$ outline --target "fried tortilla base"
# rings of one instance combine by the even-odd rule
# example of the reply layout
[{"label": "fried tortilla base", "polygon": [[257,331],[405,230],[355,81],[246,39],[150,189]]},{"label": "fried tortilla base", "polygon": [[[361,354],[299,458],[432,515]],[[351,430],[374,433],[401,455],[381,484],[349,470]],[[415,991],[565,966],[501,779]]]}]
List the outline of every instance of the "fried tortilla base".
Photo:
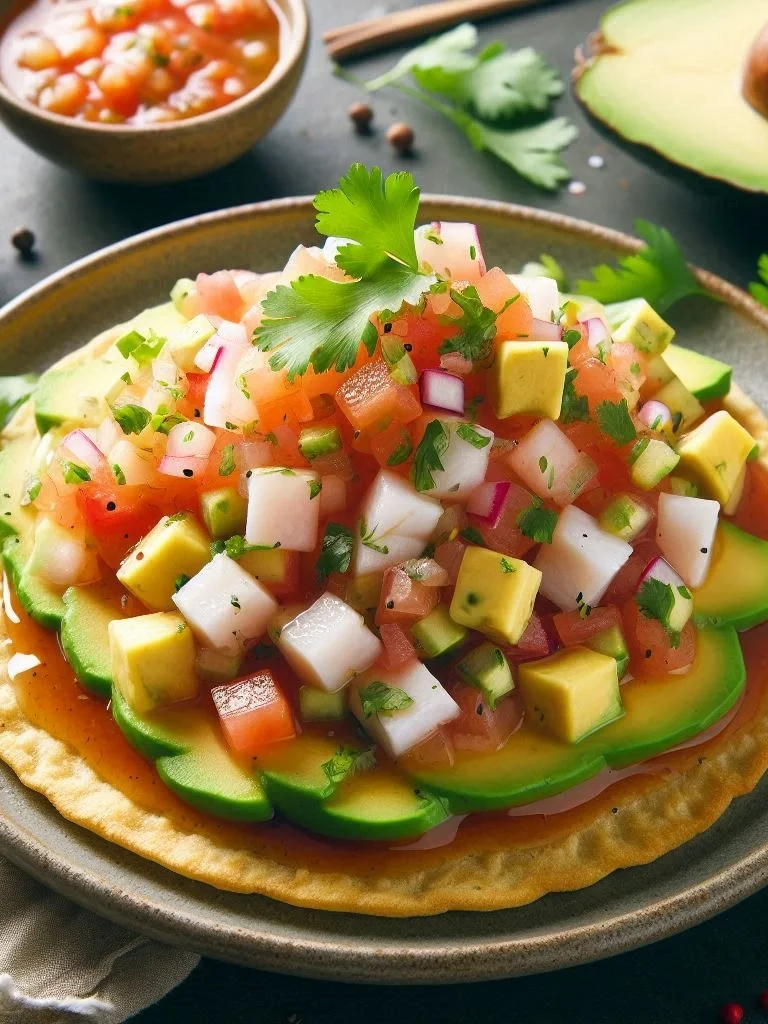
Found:
[{"label": "fried tortilla base", "polygon": [[[264,895],[296,906],[395,917],[429,915],[454,910],[490,910],[520,906],[549,893],[574,890],[589,886],[616,870],[647,863],[685,843],[712,825],[735,797],[752,790],[768,767],[768,694],[761,694],[754,714],[743,723],[696,749],[671,772],[638,775],[620,782],[575,810],[552,818],[547,828],[517,828],[513,841],[501,842],[495,829],[474,828],[440,849],[412,852],[365,851],[356,845],[353,856],[313,858],[302,843],[287,843],[277,856],[275,845],[259,844],[259,825],[251,826],[252,842],[236,842],[227,824],[205,819],[203,824],[176,814],[151,811],[99,776],[74,748],[30,721],[23,713],[7,670],[12,652],[4,617],[0,616],[0,755],[25,786],[45,796],[63,816],[108,840],[180,874],[226,890]],[[749,429],[761,445],[763,461],[768,450],[768,419],[740,389],[733,387],[725,406]],[[120,334],[116,327],[62,361],[62,366],[100,355]],[[21,409],[5,433],[8,438],[35,430],[31,406]]]}]

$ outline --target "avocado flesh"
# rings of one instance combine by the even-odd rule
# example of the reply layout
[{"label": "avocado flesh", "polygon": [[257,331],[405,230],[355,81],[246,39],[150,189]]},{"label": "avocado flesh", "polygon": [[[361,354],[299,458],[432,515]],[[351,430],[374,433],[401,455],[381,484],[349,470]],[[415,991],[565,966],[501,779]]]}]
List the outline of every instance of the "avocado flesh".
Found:
[{"label": "avocado flesh", "polygon": [[0,539],[30,530],[34,527],[35,511],[20,504],[26,484],[27,474],[38,439],[34,436],[30,438],[24,437],[8,442],[0,453]]},{"label": "avocado flesh", "polygon": [[688,390],[700,401],[706,401],[726,396],[730,390],[732,370],[729,365],[706,355],[675,345],[670,345],[663,355],[663,359]]},{"label": "avocado flesh", "polygon": [[600,26],[602,41],[595,56],[577,71],[576,95],[590,113],[625,140],[654,150],[664,158],[697,173],[749,191],[768,192],[768,121],[755,111],[741,95],[741,80],[747,53],[766,20],[765,0],[626,0],[605,13]]},{"label": "avocado flesh", "polygon": [[742,693],[745,683],[745,670],[737,633],[731,628],[699,631],[695,663],[687,674],[632,681],[621,686],[626,716],[574,745],[555,742],[527,721],[496,754],[460,754],[451,769],[410,769],[411,777],[446,799],[452,812],[498,809],[528,803],[554,795],[594,775],[605,767],[617,768],[655,756],[704,731],[727,712]]},{"label": "avocado flesh", "polygon": [[111,587],[98,584],[90,587],[71,587],[62,595],[65,609],[61,627],[61,644],[66,657],[81,684],[98,696],[109,700],[113,683],[108,632],[109,622],[117,618],[122,618],[120,592]]},{"label": "avocado flesh", "polygon": [[722,519],[718,526],[712,564],[704,584],[693,592],[694,614],[698,623],[708,626],[730,625],[739,630],[747,629],[768,619],[768,542],[744,531]]},{"label": "avocado flesh", "polygon": [[115,687],[113,692],[111,706],[113,717],[128,740],[142,753],[155,761],[159,775],[169,788],[195,808],[225,819],[252,822],[267,820],[272,816],[272,807],[263,787],[248,763],[238,761],[228,751],[217,724],[210,714],[197,707],[171,707],[140,716],[133,711]]},{"label": "avocado flesh", "polygon": [[27,614],[42,626],[55,630],[60,628],[65,609],[61,593],[43,580],[27,571],[26,566],[30,554],[32,534],[28,531],[25,535],[8,537],[2,548],[3,564],[13,585],[20,603]]},{"label": "avocado flesh", "polygon": [[447,812],[443,802],[426,790],[419,789],[393,765],[381,764],[372,769],[348,776],[340,781],[331,781],[321,766],[333,757],[339,746],[338,740],[306,733],[282,749],[278,748],[261,759],[262,777],[266,790],[275,805],[286,818],[317,833],[337,838],[379,840],[394,840],[418,836],[446,819]]}]

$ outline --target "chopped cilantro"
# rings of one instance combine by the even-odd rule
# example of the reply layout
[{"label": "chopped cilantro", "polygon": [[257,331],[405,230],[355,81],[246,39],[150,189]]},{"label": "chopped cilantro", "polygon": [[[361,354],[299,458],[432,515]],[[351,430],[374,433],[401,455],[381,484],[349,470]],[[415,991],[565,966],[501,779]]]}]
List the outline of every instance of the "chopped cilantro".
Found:
[{"label": "chopped cilantro", "polygon": [[237,610],[241,610],[241,605],[237,595],[232,594],[230,598],[230,602],[231,606]]},{"label": "chopped cilantro", "polygon": [[500,561],[501,570],[505,574],[515,573],[516,569],[506,557],[502,557]]},{"label": "chopped cilantro", "polygon": [[672,586],[657,579],[651,578],[645,580],[636,596],[636,602],[643,615],[659,622],[668,630],[671,615],[675,602]]},{"label": "chopped cilantro", "polygon": [[373,768],[375,764],[375,752],[371,749],[361,751],[353,747],[341,745],[337,749],[332,757],[321,765],[322,769],[329,781],[334,784],[341,782],[350,775]]},{"label": "chopped cilantro", "polygon": [[488,358],[496,331],[496,314],[483,305],[476,288],[472,285],[468,285],[462,290],[452,289],[450,293],[453,300],[461,309],[461,316],[453,318],[444,318],[446,323],[457,326],[459,330],[457,334],[445,340],[440,346],[440,353],[457,352],[473,363]]},{"label": "chopped cilantro", "polygon": [[34,502],[41,492],[42,484],[40,478],[36,476],[31,476],[27,482],[25,492],[21,499],[20,504],[26,506]]},{"label": "chopped cilantro", "polygon": [[116,341],[116,346],[122,355],[127,359],[130,355],[140,365],[145,365],[157,357],[166,343],[166,339],[157,335],[154,331],[150,330],[146,337],[137,331],[133,330]]},{"label": "chopped cilantro", "polygon": [[174,589],[176,593],[185,586],[189,581],[191,577],[184,573],[182,573],[175,579],[174,584]]},{"label": "chopped cilantro", "polygon": [[523,534],[537,543],[552,543],[553,534],[558,521],[558,515],[555,511],[545,508],[540,498],[534,496],[529,507],[520,511],[517,516],[516,521],[518,527]]},{"label": "chopped cilantro", "polygon": [[586,421],[589,417],[588,397],[577,394],[574,383],[578,371],[572,368],[566,371],[559,421],[565,424],[580,421]]},{"label": "chopped cilantro", "polygon": [[126,485],[126,477],[121,467],[117,464],[112,464],[112,470],[118,485]]},{"label": "chopped cilantro", "polygon": [[72,485],[89,482],[91,478],[89,471],[84,467],[70,461],[66,461],[62,463],[63,475],[65,483]]},{"label": "chopped cilantro", "polygon": [[127,404],[111,408],[114,418],[122,430],[124,434],[128,435],[133,434],[141,434],[144,429],[148,426],[152,417],[150,412],[143,407],[135,404]]},{"label": "chopped cilantro", "polygon": [[491,443],[491,436],[482,434],[471,425],[467,423],[462,423],[456,429],[456,435],[476,449],[482,449],[486,447]]},{"label": "chopped cilantro", "polygon": [[387,460],[387,465],[392,466],[399,465],[406,461],[413,451],[413,447],[410,435],[403,429],[402,436],[402,440],[389,456]]},{"label": "chopped cilantro", "polygon": [[650,439],[646,437],[638,440],[633,446],[628,457],[628,461],[630,466],[634,465],[647,449],[650,443]]},{"label": "chopped cilantro", "polygon": [[389,550],[388,546],[377,543],[375,537],[376,525],[369,530],[367,526],[365,518],[361,517],[359,525],[359,533],[362,544],[367,547],[381,554],[388,554]]},{"label": "chopped cilantro", "polygon": [[475,423],[477,419],[478,410],[484,399],[484,395],[476,395],[466,404],[465,413],[468,419],[471,423]]},{"label": "chopped cilantro", "polygon": [[415,453],[412,475],[415,488],[419,491],[429,490],[435,486],[433,472],[444,469],[441,459],[448,447],[449,439],[447,431],[443,423],[436,419],[430,421],[418,446]]},{"label": "chopped cilantro", "polygon": [[194,438],[194,431],[190,431],[186,433],[182,439],[182,443],[190,443]]},{"label": "chopped cilantro", "polygon": [[231,475],[235,471],[236,467],[235,449],[233,444],[228,444],[222,448],[218,475],[224,477]]},{"label": "chopped cilantro", "polygon": [[389,716],[395,712],[407,708],[413,704],[413,698],[401,688],[389,686],[381,681],[375,681],[358,691],[365,718],[370,718],[373,714]]},{"label": "chopped cilantro", "polygon": [[469,526],[461,530],[459,534],[462,538],[475,545],[483,547],[487,546],[483,537],[476,528]]},{"label": "chopped cilantro", "polygon": [[326,526],[316,567],[317,574],[321,582],[333,573],[344,573],[348,571],[351,563],[354,541],[352,532],[345,526],[331,522]]},{"label": "chopped cilantro", "polygon": [[581,333],[578,329],[570,328],[563,333],[563,341],[565,341],[570,351],[581,339]]},{"label": "chopped cilantro", "polygon": [[310,500],[312,500],[318,496],[322,490],[322,481],[313,479],[308,481],[309,488],[309,492]]},{"label": "chopped cilantro", "polygon": [[629,412],[627,400],[623,399],[617,403],[607,401],[599,402],[595,409],[595,415],[602,433],[612,438],[615,443],[620,446],[630,443],[638,436]]},{"label": "chopped cilantro", "polygon": [[160,405],[156,412],[151,418],[150,423],[150,429],[159,433],[168,434],[172,428],[180,423],[184,422],[184,417],[178,414],[169,412],[166,406]]}]

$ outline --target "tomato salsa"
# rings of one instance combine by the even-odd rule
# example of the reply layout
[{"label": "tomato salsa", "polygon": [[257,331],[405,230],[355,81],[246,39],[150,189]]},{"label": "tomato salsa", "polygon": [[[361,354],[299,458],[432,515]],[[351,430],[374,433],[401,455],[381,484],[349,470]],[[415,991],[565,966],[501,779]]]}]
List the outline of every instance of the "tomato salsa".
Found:
[{"label": "tomato salsa", "polygon": [[148,125],[179,120],[215,110],[246,94],[264,81],[278,59],[280,24],[275,10],[267,0],[106,0],[94,3],[66,0],[37,0],[6,27],[0,50],[0,67],[4,80],[16,93],[49,112],[100,124]]},{"label": "tomato salsa", "polygon": [[[299,246],[280,272],[222,271],[176,282],[170,301],[117,328],[97,353],[44,374],[33,395],[36,429],[8,443],[0,455],[0,528],[6,572],[25,615],[59,634],[70,669],[63,671],[52,641],[34,645],[28,621],[10,627],[18,652],[37,655],[79,746],[78,721],[101,721],[106,736],[124,735],[181,801],[224,820],[260,822],[276,814],[319,835],[370,841],[410,840],[466,813],[552,807],[566,790],[577,805],[616,780],[656,771],[651,760],[729,729],[760,702],[768,603],[767,483],[758,445],[742,422],[726,364],[673,344],[674,331],[642,297],[604,306],[585,296],[563,294],[551,277],[518,275],[487,265],[475,225],[440,221],[414,230],[419,196],[409,175],[383,177],[358,165],[317,203],[323,248]],[[36,691],[27,662],[17,670],[19,692]],[[31,719],[45,718],[44,702],[26,699]],[[80,707],[72,675],[91,696]]]}]

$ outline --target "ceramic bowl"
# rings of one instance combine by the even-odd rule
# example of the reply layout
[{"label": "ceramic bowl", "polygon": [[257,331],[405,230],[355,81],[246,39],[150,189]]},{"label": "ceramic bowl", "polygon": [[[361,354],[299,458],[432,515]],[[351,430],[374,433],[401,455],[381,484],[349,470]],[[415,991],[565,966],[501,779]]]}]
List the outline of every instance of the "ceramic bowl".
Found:
[{"label": "ceramic bowl", "polygon": [[[715,824],[696,839],[649,864],[617,872],[589,888],[547,896],[525,907],[486,913],[448,913],[434,917],[391,919],[297,908],[254,895],[223,892],[171,872],[103,840],[63,818],[50,802],[21,785],[11,771],[0,763],[0,852],[84,906],[139,932],[212,956],[270,970],[345,981],[436,983],[473,981],[551,970],[612,955],[695,925],[765,885],[768,878],[768,778],[735,802]],[[0,359],[5,373],[42,368],[112,324],[166,298],[175,279],[232,265],[264,272],[282,266],[297,243],[313,244],[315,212],[309,199],[277,201],[208,214],[151,231],[94,254],[42,282],[0,311]],[[626,236],[562,216],[503,203],[424,196],[420,219],[477,222],[488,263],[514,268],[549,251],[577,278],[597,263],[613,259],[638,245]],[[691,299],[674,310],[680,342],[733,364],[735,379],[762,405],[768,408],[768,312],[737,288],[707,273],[700,279],[721,301]]]},{"label": "ceramic bowl", "polygon": [[[108,125],[82,121],[47,112],[14,94],[0,79],[0,119],[22,141],[49,159],[98,180],[142,184],[173,182],[196,177],[226,165],[245,152],[270,130],[286,109],[296,90],[303,70],[308,46],[308,15],[304,0],[273,0],[282,24],[280,54],[278,61],[264,82],[243,96],[216,110],[188,119],[144,126]],[[12,7],[15,0],[0,0],[0,28]]]}]

